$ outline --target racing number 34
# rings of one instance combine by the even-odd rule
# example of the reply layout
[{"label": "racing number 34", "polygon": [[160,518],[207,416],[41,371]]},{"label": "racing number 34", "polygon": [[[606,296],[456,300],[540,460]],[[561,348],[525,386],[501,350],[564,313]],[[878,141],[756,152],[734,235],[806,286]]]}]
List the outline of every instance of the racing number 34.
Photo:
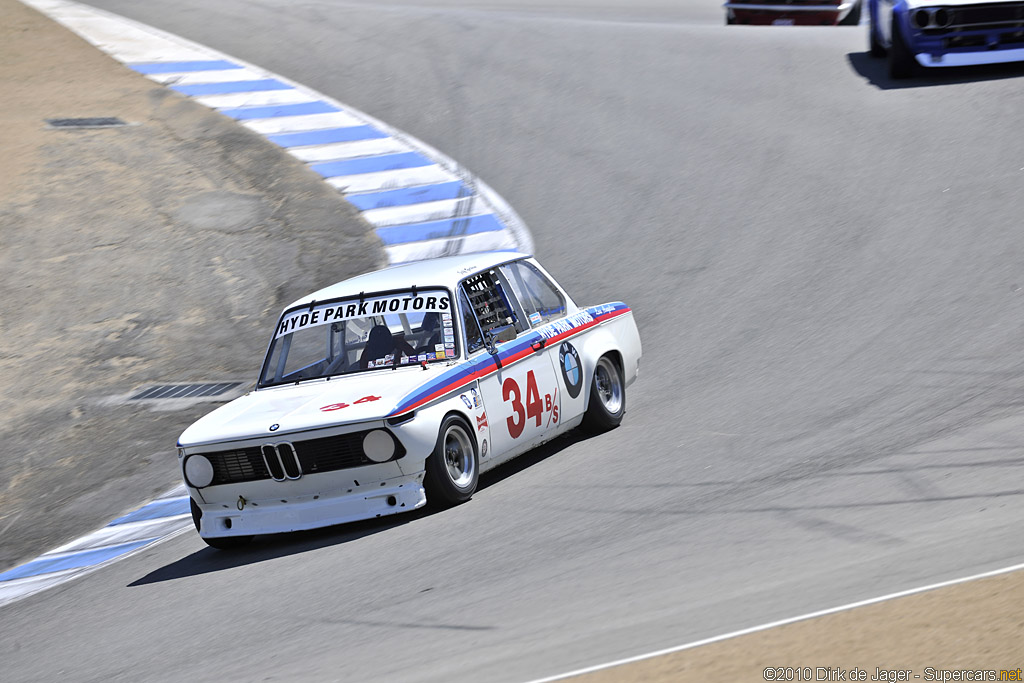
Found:
[{"label": "racing number 34", "polygon": [[507,424],[510,436],[514,439],[519,438],[524,430],[527,419],[534,418],[537,427],[541,426],[543,415],[550,412],[549,423],[558,423],[558,408],[551,394],[546,394],[542,402],[537,386],[534,371],[530,370],[527,374],[526,381],[526,401],[524,406],[520,386],[514,378],[507,376],[502,385],[503,400],[511,403],[513,414],[507,418]]}]

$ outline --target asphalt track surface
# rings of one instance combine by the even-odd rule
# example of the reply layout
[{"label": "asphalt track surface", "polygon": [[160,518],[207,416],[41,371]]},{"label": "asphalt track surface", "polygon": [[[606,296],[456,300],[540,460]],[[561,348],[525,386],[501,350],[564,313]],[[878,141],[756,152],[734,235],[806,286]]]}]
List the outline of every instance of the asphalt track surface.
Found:
[{"label": "asphalt track surface", "polygon": [[957,445],[956,434],[1024,413],[1024,270],[1024,142],[1024,70],[1017,66],[945,73],[894,84],[867,54],[864,28],[724,28],[717,3],[504,3],[164,2],[103,1],[94,4],[235,55],[347,102],[433,145],[474,170],[511,203],[533,230],[537,255],[582,304],[622,299],[635,309],[646,353],[623,427],[599,438],[565,438],[485,478],[473,502],[441,514],[420,513],[261,543],[238,555],[215,553],[189,533],[92,575],[5,609],[2,660],[10,680],[282,680],[523,681],[920,585],[1017,563],[1024,554],[1020,443],[994,447],[983,456]]}]

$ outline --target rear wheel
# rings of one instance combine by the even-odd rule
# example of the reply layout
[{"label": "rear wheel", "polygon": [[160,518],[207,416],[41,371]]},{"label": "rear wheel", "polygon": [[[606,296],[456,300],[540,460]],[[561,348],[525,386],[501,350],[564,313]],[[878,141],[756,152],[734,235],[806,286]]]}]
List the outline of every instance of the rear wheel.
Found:
[{"label": "rear wheel", "polygon": [[894,79],[901,79],[908,78],[914,75],[914,59],[904,39],[895,13],[892,18],[891,37],[891,46],[888,52],[889,76]]},{"label": "rear wheel", "polygon": [[611,357],[606,355],[599,359],[595,368],[591,384],[590,399],[583,423],[585,427],[593,431],[605,431],[615,428],[621,423],[625,408],[625,389],[623,380],[617,364]]},{"label": "rear wheel", "polygon": [[476,449],[476,441],[471,430],[461,418],[453,415],[445,419],[442,424],[434,452],[427,458],[425,481],[428,502],[443,507],[450,507],[468,501],[476,490],[479,477],[479,461]]},{"label": "rear wheel", "polygon": [[[204,542],[211,547],[224,550],[239,548],[249,544],[252,540],[254,536],[248,535],[246,536],[220,537],[212,538],[201,537]],[[202,512],[194,500],[190,496],[190,507],[193,520],[197,533],[200,529],[200,521],[202,516]]]}]

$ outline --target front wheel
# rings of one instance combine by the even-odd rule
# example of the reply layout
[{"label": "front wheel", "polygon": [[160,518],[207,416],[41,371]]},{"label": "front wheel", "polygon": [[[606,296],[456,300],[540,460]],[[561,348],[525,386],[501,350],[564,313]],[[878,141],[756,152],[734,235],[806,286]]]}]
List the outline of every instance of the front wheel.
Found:
[{"label": "front wheel", "polygon": [[434,452],[427,458],[425,481],[428,502],[443,507],[450,507],[468,501],[476,490],[479,477],[479,462],[475,439],[464,421],[459,417],[452,415],[445,419],[440,429]]},{"label": "front wheel", "polygon": [[868,32],[869,42],[869,52],[872,57],[879,58],[886,56],[886,49],[879,40],[877,27],[874,13],[870,12],[869,22]]},{"label": "front wheel", "polygon": [[[205,543],[211,547],[222,550],[226,550],[239,548],[249,544],[252,540],[254,536],[249,535],[245,536],[240,536],[208,538],[200,536]],[[199,532],[202,513],[195,501],[190,496],[190,507],[193,521],[197,532]]]},{"label": "front wheel", "polygon": [[584,426],[593,431],[602,432],[618,427],[623,418],[625,409],[625,388],[622,376],[615,361],[607,355],[599,359],[595,368],[591,386],[589,403],[583,422]]}]

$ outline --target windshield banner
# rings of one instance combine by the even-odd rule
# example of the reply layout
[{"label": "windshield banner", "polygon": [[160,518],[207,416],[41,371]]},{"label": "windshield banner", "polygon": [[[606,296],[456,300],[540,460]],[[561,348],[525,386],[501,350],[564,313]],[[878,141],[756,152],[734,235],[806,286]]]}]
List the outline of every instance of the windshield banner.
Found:
[{"label": "windshield banner", "polygon": [[448,293],[442,290],[418,292],[415,297],[411,292],[378,297],[368,297],[360,301],[350,301],[320,305],[291,312],[281,319],[276,332],[275,338],[303,329],[355,318],[360,318],[376,315],[431,312],[444,313],[451,311]]}]

